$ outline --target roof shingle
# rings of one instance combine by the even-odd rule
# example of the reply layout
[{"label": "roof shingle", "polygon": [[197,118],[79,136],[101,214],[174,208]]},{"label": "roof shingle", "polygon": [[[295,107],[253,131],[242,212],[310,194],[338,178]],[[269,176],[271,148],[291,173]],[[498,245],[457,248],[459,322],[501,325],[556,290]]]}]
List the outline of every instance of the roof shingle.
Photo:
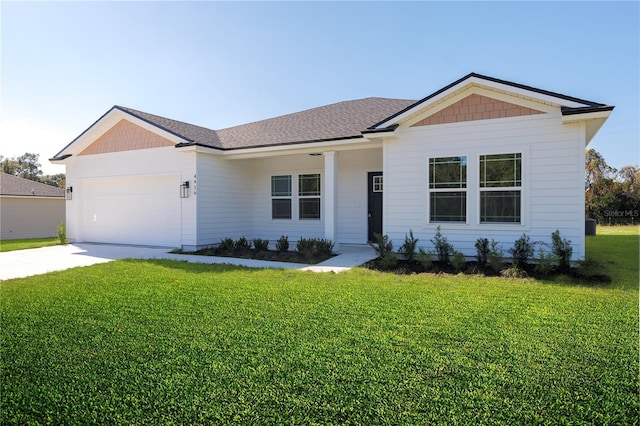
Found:
[{"label": "roof shingle", "polygon": [[45,184],[13,175],[0,172],[0,195],[25,196],[54,197],[64,198],[65,192],[64,188],[61,188]]}]

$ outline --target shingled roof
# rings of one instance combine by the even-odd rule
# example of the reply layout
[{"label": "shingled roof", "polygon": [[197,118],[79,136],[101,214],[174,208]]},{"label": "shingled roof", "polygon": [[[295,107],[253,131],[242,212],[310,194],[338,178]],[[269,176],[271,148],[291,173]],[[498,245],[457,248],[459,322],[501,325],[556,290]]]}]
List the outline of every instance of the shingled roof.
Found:
[{"label": "shingled roof", "polygon": [[362,137],[362,131],[383,119],[415,103],[415,100],[393,99],[372,97],[357,100],[345,101],[255,122],[218,130],[213,130],[120,106],[114,107],[185,139],[185,143],[179,145],[198,145],[227,150],[327,141]]},{"label": "shingled roof", "polygon": [[53,197],[64,198],[65,190],[61,188],[12,175],[0,172],[0,195],[23,196]]}]

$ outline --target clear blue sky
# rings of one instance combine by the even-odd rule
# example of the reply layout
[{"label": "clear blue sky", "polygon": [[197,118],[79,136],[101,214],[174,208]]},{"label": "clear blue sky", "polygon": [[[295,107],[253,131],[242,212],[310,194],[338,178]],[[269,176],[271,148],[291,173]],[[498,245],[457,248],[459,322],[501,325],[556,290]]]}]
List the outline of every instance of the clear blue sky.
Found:
[{"label": "clear blue sky", "polygon": [[227,3],[213,2],[1,2],[1,73],[0,154],[11,157],[28,151],[39,153],[46,174],[65,170],[46,161],[115,104],[217,129],[345,100],[376,96],[419,100],[471,71],[617,107],[591,144],[614,167],[639,163],[639,105],[640,7],[638,2],[294,2]]}]

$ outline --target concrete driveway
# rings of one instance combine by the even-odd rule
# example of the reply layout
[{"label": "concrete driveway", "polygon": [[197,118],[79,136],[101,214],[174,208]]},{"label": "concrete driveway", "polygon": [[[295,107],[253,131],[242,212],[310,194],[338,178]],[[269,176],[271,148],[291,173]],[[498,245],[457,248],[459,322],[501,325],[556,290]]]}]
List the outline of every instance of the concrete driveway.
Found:
[{"label": "concrete driveway", "polygon": [[371,247],[365,246],[344,246],[338,251],[339,255],[317,265],[304,265],[291,263],[220,257],[173,254],[166,248],[79,243],[75,244],[53,246],[35,249],[13,251],[0,253],[0,280],[24,277],[89,265],[108,262],[118,259],[168,259],[172,260],[214,264],[231,264],[256,268],[266,268],[297,269],[316,272],[341,272],[362,264],[376,257],[375,253]]}]

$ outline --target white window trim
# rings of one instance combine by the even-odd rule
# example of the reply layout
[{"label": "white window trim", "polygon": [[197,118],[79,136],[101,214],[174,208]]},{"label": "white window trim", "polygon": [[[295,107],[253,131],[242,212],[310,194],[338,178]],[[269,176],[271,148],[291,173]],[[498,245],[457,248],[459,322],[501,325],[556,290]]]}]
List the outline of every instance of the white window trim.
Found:
[{"label": "white window trim", "polygon": [[[469,206],[470,185],[469,181],[470,173],[470,160],[471,156],[465,153],[462,154],[458,153],[440,153],[431,155],[427,156],[426,169],[426,186],[427,190],[426,205],[426,216],[427,224],[432,225],[461,226],[469,224],[470,217]],[[434,158],[445,158],[447,157],[466,157],[467,161],[466,178],[466,184],[465,188],[431,188],[430,161]],[[466,204],[465,221],[431,221],[431,193],[437,192],[464,192],[466,195]]]},{"label": "white window trim", "polygon": [[[303,171],[272,171],[268,173],[268,183],[269,199],[271,204],[273,199],[284,199],[286,198],[291,200],[291,218],[273,218],[272,208],[270,203],[269,218],[270,221],[287,222],[295,223],[296,222],[305,222],[312,221],[316,223],[322,223],[323,219],[324,189],[324,182],[323,173],[317,170]],[[304,196],[299,196],[299,175],[319,175],[320,179],[320,195]],[[303,198],[320,198],[320,218],[300,218],[299,200]],[[291,196],[272,196],[271,187],[271,179],[275,176],[291,176]]]}]

